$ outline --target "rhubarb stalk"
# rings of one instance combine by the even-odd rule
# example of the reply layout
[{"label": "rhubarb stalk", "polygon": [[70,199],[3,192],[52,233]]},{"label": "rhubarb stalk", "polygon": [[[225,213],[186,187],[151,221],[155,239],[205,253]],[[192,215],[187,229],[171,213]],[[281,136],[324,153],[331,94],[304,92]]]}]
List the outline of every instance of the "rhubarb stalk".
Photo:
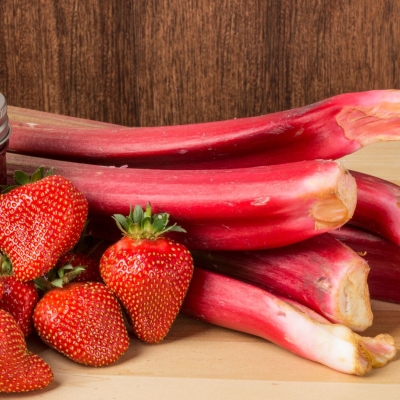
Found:
[{"label": "rhubarb stalk", "polygon": [[362,331],[372,325],[373,317],[371,309],[367,280],[369,269],[368,263],[354,251],[327,233],[291,245],[274,249],[247,251],[235,251],[193,252],[196,265],[247,282],[265,289],[272,293],[292,299],[314,310],[332,322],[342,324],[356,331]]},{"label": "rhubarb stalk", "polygon": [[66,126],[57,122],[58,116],[46,118],[41,122],[37,115],[30,121],[25,115],[21,116],[21,110],[10,108],[9,117],[13,130],[8,151],[23,154],[105,165],[125,165],[144,168],[167,168],[205,169],[247,167],[276,164],[315,159],[337,159],[375,142],[400,139],[400,90],[376,90],[372,91],[341,94],[303,107],[260,116],[186,125],[130,128],[114,126],[108,128],[94,127]]},{"label": "rhubarb stalk", "polygon": [[321,318],[313,318],[314,312],[307,313],[304,306],[296,307],[271,294],[265,290],[238,280],[196,267],[189,289],[181,309],[183,313],[206,322],[264,338],[287,350],[307,359],[320,363],[340,372],[362,376],[373,368],[384,366],[396,355],[396,348],[394,340],[389,334],[381,334],[373,338],[367,337],[362,337],[343,325],[326,322]]},{"label": "rhubarb stalk", "polygon": [[400,186],[386,180],[367,174],[355,171],[351,171],[352,176],[356,179],[357,187],[357,205],[353,216],[349,222],[351,224],[368,230],[384,237],[400,246]]},{"label": "rhubarb stalk", "polygon": [[371,298],[389,302],[400,303],[400,246],[380,236],[366,230],[346,224],[346,225],[329,233],[337,239],[344,243],[362,256],[368,263],[370,267],[370,271],[367,280]]},{"label": "rhubarb stalk", "polygon": [[142,170],[127,168],[114,168],[44,159],[10,154],[6,162],[10,181],[16,169],[30,173],[39,165],[54,169],[54,173],[69,178],[88,200],[92,234],[115,240],[121,236],[112,219],[113,214],[129,215],[129,205],[138,204],[144,207],[149,201],[154,212],[167,212],[176,223],[187,231],[186,235],[170,233],[190,249],[227,250],[236,250],[270,248],[294,243],[341,226],[351,218],[356,204],[356,188],[354,179],[341,164],[335,161],[309,161],[271,166],[226,170]]}]

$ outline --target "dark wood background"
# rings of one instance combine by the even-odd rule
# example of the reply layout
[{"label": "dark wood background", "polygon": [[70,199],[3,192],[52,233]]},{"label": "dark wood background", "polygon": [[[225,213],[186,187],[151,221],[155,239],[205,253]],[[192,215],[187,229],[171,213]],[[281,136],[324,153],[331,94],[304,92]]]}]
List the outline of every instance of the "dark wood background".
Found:
[{"label": "dark wood background", "polygon": [[133,126],[162,125],[208,121],[256,115],[305,105],[342,92],[400,87],[400,0],[219,0],[38,0],[0,0],[0,90],[6,97],[10,105]]}]

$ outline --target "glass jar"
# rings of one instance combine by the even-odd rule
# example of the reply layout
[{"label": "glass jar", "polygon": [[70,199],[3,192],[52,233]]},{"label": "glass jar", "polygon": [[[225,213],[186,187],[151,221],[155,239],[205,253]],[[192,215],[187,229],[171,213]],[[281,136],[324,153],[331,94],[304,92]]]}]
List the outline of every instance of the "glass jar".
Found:
[{"label": "glass jar", "polygon": [[0,184],[3,185],[7,183],[7,177],[6,154],[9,143],[9,138],[11,134],[11,127],[9,123],[7,112],[7,104],[4,95],[0,93]]}]

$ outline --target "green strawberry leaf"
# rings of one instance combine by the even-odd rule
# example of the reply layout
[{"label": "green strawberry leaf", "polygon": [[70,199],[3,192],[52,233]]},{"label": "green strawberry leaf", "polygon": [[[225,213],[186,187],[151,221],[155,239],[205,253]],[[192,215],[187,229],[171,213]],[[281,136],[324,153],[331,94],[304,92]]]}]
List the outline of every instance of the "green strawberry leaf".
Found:
[{"label": "green strawberry leaf", "polygon": [[14,174],[14,181],[18,184],[16,185],[22,186],[29,183],[30,182],[30,178],[28,174],[27,175],[24,171],[18,170],[16,170]]},{"label": "green strawberry leaf", "polygon": [[151,221],[152,221],[151,217],[145,217],[141,220],[140,225],[140,226],[143,230],[144,229],[148,230],[150,225],[151,228]]},{"label": "green strawberry leaf", "polygon": [[158,213],[160,214],[155,214],[153,217],[153,223],[152,225],[154,232],[158,233],[159,232],[163,231],[167,227],[169,218],[168,214],[164,213]]},{"label": "green strawberry leaf", "polygon": [[123,231],[128,232],[129,228],[129,224],[126,217],[121,214],[114,214],[114,216],[113,217],[116,222],[118,227]]},{"label": "green strawberry leaf", "polygon": [[134,208],[133,213],[131,211],[132,217],[132,219],[134,223],[140,224],[144,217],[144,212],[142,208],[138,205],[137,204]]},{"label": "green strawberry leaf", "polygon": [[45,175],[44,168],[45,167],[41,166],[34,172],[30,178],[30,181],[31,183],[36,182],[43,178]]},{"label": "green strawberry leaf", "polygon": [[51,285],[54,287],[62,288],[63,286],[63,279],[59,278],[57,279],[56,279],[52,281],[51,280]]}]

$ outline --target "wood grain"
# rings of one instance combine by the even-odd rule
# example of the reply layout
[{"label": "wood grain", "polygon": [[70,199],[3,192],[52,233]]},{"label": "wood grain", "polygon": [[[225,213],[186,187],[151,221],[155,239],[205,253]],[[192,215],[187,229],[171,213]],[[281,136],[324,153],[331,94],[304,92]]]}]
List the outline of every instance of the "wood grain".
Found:
[{"label": "wood grain", "polygon": [[343,92],[400,87],[400,3],[396,0],[339,0],[332,2],[317,0],[256,0],[248,2],[236,0],[188,0],[183,2],[178,0],[111,0],[106,2],[99,0],[41,0],[37,2],[26,0],[0,0],[0,89],[11,105],[131,126],[162,125],[207,121],[255,115],[301,106]]}]

